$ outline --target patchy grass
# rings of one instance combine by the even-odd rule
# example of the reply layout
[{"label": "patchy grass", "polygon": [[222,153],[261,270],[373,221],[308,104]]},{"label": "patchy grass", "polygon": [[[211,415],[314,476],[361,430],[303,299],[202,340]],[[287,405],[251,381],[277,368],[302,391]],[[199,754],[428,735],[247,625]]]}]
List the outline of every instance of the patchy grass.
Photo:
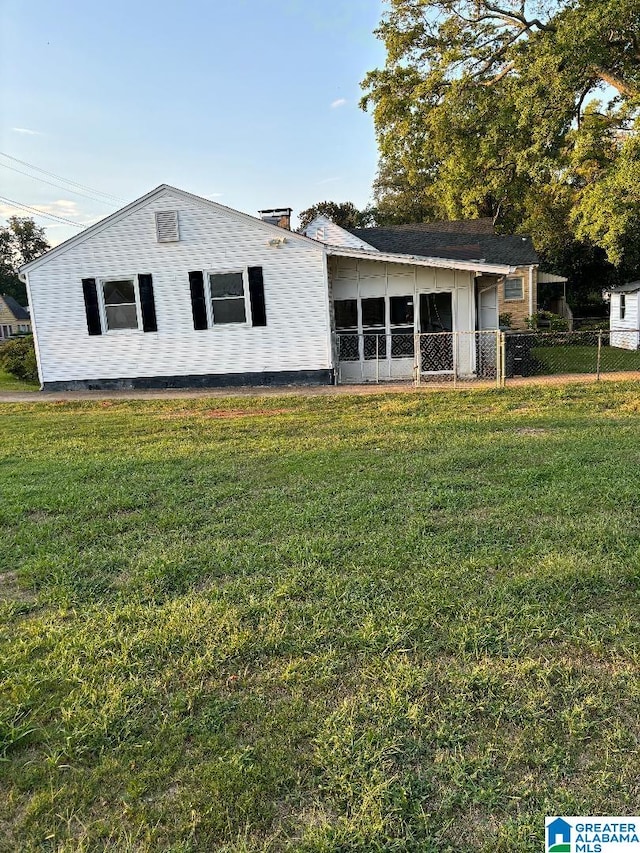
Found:
[{"label": "patchy grass", "polygon": [[634,814],[640,795],[639,652],[640,580],[640,392],[635,384],[349,397],[271,398],[4,405],[1,422],[0,502],[2,594],[0,720],[3,747],[0,849],[28,851],[433,851],[536,851],[542,848],[544,814]]},{"label": "patchy grass", "polygon": [[[534,347],[530,353],[536,364],[535,374],[543,375],[551,374],[584,373],[595,374],[597,369],[597,343],[587,346],[561,345]],[[603,345],[601,353],[601,372],[640,371],[640,351],[634,351]]]},{"label": "patchy grass", "polygon": [[39,383],[26,382],[16,378],[10,374],[0,366],[0,391],[39,391]]}]

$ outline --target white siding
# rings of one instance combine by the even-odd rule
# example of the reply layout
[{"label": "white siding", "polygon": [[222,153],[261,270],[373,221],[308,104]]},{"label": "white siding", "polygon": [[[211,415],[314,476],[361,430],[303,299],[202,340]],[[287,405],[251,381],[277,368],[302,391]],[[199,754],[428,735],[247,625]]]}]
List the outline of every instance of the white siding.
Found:
[{"label": "white siding", "polygon": [[[321,370],[331,368],[329,320],[327,313],[327,285],[322,248],[291,235],[283,247],[268,246],[274,229],[222,209],[199,204],[182,195],[166,191],[150,199],[147,204],[55,256],[28,273],[32,311],[35,316],[42,382],[277,371]],[[250,266],[262,266],[268,326],[259,328],[235,324],[196,331],[193,327],[188,271],[242,270]],[[90,336],[88,332],[82,286],[82,278],[123,277],[143,273],[152,274],[158,330],[155,334],[136,331]],[[178,210],[180,242],[157,243],[155,212]]]},{"label": "white siding", "polygon": [[611,293],[610,310],[610,345],[619,348],[637,350],[640,344],[638,331],[640,320],[640,312],[639,308],[640,298],[640,293],[625,293],[626,301],[625,315],[624,319],[620,319],[620,311],[621,293]]},{"label": "white siding", "polygon": [[323,215],[319,215],[305,228],[303,233],[308,237],[326,244],[356,249],[361,249],[374,252],[379,250],[334,223],[327,217]]}]

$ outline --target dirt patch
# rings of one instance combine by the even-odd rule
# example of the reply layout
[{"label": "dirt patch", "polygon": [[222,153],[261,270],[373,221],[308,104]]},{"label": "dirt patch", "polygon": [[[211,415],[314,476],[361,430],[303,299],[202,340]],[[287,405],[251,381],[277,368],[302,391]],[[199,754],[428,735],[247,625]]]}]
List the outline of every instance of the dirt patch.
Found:
[{"label": "dirt patch", "polygon": [[525,427],[520,427],[515,430],[516,433],[520,435],[533,436],[538,436],[548,434],[549,430],[543,428]]},{"label": "dirt patch", "polygon": [[32,603],[35,599],[34,595],[19,585],[16,571],[8,571],[0,573],[0,600],[18,602]]},{"label": "dirt patch", "polygon": [[56,517],[55,514],[47,510],[41,509],[35,509],[27,511],[26,516],[28,520],[34,523],[45,523]]}]

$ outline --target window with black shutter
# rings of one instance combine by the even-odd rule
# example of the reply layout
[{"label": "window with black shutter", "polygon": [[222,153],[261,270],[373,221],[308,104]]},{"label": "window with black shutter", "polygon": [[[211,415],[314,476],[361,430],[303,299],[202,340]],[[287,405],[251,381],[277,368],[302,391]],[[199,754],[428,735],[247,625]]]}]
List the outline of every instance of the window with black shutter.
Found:
[{"label": "window with black shutter", "polygon": [[151,274],[138,274],[138,281],[142,319],[143,329],[144,332],[157,332],[157,323],[154,298],[153,283]]},{"label": "window with black shutter", "polygon": [[262,267],[248,267],[249,289],[252,325],[255,327],[267,326],[263,274]]},{"label": "window with black shutter", "polygon": [[102,327],[98,297],[97,286],[95,278],[82,279],[83,292],[88,330],[89,335],[102,335]]},{"label": "window with black shutter", "polygon": [[208,328],[207,313],[204,285],[204,275],[202,271],[190,271],[189,278],[193,320],[195,330],[202,330]]}]

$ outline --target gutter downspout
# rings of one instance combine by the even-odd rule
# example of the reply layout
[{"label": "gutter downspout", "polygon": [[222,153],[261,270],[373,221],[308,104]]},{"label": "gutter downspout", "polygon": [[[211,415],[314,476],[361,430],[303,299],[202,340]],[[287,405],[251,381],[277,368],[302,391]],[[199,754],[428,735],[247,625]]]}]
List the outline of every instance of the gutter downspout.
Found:
[{"label": "gutter downspout", "polygon": [[332,286],[329,280],[328,261],[328,255],[326,245],[322,247],[322,262],[324,282],[326,318],[327,318],[327,349],[326,353],[329,368],[332,372],[333,376],[333,384],[337,385],[337,363],[334,342],[332,294]]},{"label": "gutter downspout", "polygon": [[534,306],[533,294],[534,270],[534,265],[530,265],[529,268],[529,314],[531,317],[535,313],[534,308],[535,306],[536,310],[538,305]]},{"label": "gutter downspout", "polygon": [[36,360],[41,392],[44,388],[44,381],[42,365],[40,354],[35,318],[35,314],[33,308],[33,303],[31,295],[31,291],[28,274],[23,272],[19,272],[18,277],[26,286],[31,328],[33,337]]}]

